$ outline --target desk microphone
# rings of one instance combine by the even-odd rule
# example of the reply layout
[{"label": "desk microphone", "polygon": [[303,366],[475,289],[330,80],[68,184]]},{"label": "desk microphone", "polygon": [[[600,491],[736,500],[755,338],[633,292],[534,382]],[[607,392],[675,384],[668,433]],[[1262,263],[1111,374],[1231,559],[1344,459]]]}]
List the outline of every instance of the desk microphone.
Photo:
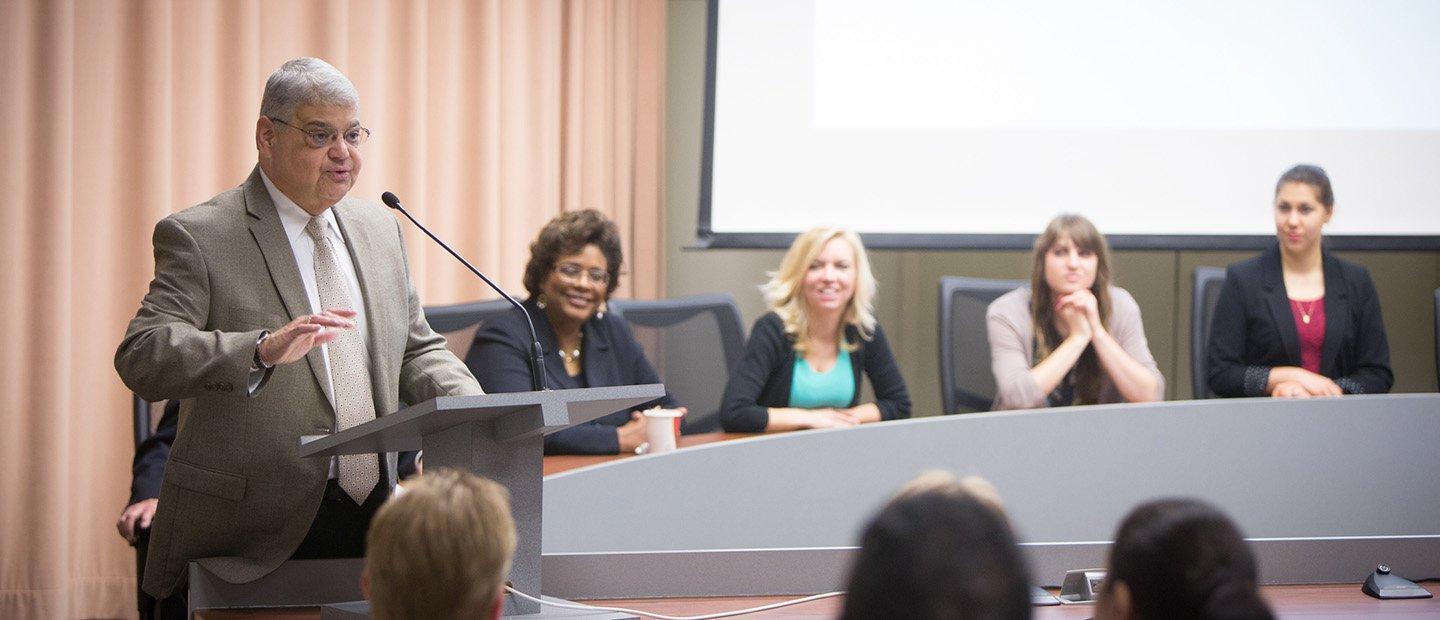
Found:
[{"label": "desk microphone", "polygon": [[529,360],[533,392],[547,390],[544,372],[544,356],[542,347],[538,341],[538,336],[530,316],[524,306],[479,270],[447,244],[424,226],[402,207],[396,195],[386,190],[381,197],[384,204],[401,213],[428,236],[521,312],[525,318],[531,337],[531,356]]}]

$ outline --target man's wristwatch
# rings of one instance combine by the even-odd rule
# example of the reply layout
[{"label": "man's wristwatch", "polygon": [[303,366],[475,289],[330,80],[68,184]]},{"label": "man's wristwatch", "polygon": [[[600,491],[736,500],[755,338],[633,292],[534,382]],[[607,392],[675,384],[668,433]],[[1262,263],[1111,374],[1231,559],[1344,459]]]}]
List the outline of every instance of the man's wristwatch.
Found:
[{"label": "man's wristwatch", "polygon": [[252,364],[251,371],[256,372],[270,369],[272,365],[264,363],[261,358],[260,349],[260,345],[271,332],[267,331],[262,331],[260,335],[257,339]]}]

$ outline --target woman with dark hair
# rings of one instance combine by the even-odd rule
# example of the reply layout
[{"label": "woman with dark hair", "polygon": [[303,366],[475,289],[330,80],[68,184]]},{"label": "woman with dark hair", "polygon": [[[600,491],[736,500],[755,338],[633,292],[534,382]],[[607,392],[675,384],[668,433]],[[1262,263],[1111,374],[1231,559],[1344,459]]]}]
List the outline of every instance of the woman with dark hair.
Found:
[{"label": "woman with dark hair", "polygon": [[1205,503],[1189,499],[1162,499],[1137,506],[1120,525],[1111,550],[1108,573],[1099,598],[1096,620],[1187,619],[1268,619],[1274,616],[1259,595],[1256,563],[1239,530],[1221,511]]},{"label": "woman with dark hair", "polygon": [[[530,247],[531,254],[523,278],[529,297],[523,302],[534,321],[539,340],[546,353],[543,368],[550,386],[557,389],[660,383],[658,377],[624,320],[605,312],[606,301],[617,285],[622,261],[622,249],[617,226],[596,210],[565,212],[547,223]],[[487,393],[530,391],[529,331],[519,313],[509,313],[481,326],[466,362]],[[614,454],[636,450],[645,440],[644,419],[639,411],[618,411],[590,422],[545,436],[545,454]],[[642,408],[654,405],[680,409],[669,395]]]},{"label": "woman with dark hair", "polygon": [[1389,392],[1393,382],[1386,336],[1376,290],[1366,268],[1337,258],[1323,248],[1323,227],[1333,217],[1334,197],[1330,179],[1321,167],[1301,164],[1289,169],[1276,184],[1273,212],[1277,243],[1255,258],[1230,265],[1214,313],[1207,353],[1209,389],[1221,397],[1302,397]]},{"label": "woman with dark hair", "polygon": [[1015,409],[1099,403],[1161,401],[1165,382],[1148,348],[1138,305],[1128,292],[1111,284],[1110,252],[1106,240],[1086,217],[1067,213],[1053,219],[1034,243],[1031,284],[1006,294],[993,301],[987,311],[987,324],[996,388],[995,409]]},{"label": "woman with dark hair", "polygon": [[842,618],[848,620],[877,618],[938,619],[1025,619],[1031,616],[1028,572],[1003,513],[952,482],[922,483],[893,499],[865,528],[849,581]]}]

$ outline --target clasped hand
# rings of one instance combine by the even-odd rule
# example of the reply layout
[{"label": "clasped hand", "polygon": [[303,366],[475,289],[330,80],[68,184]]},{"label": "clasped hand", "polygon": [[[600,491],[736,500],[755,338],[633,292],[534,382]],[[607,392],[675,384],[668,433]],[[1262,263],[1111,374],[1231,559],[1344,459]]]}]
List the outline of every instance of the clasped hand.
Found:
[{"label": "clasped hand", "polygon": [[1087,339],[1104,330],[1099,316],[1098,303],[1092,292],[1088,289],[1082,289],[1065,295],[1055,301],[1055,312],[1062,320],[1068,331],[1067,336],[1078,336]]},{"label": "clasped hand", "polygon": [[353,309],[333,308],[325,310],[321,313],[300,316],[271,333],[261,340],[259,347],[259,357],[268,367],[292,362],[302,358],[313,348],[334,341],[343,330],[355,329],[354,319],[357,314]]}]

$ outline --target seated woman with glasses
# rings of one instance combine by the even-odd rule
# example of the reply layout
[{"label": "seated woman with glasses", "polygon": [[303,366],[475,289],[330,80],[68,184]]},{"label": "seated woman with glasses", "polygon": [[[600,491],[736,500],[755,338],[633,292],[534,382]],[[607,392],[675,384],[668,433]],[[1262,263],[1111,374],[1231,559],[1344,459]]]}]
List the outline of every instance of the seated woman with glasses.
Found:
[{"label": "seated woman with glasses", "polygon": [[[545,352],[544,369],[549,387],[559,389],[647,384],[661,382],[625,321],[605,311],[607,299],[617,286],[623,254],[617,225],[595,210],[565,212],[548,222],[531,245],[523,280],[530,297],[523,302],[534,321],[536,332]],[[520,313],[508,313],[481,326],[466,362],[487,393],[521,392],[532,390],[529,366],[530,335]],[[640,411],[618,411],[587,423],[545,436],[545,454],[614,454],[635,451],[645,440],[644,420]],[[637,409],[654,406],[681,409],[669,395]]]},{"label": "seated woman with glasses", "polygon": [[[835,228],[816,228],[798,236],[782,260],[780,269],[763,288],[770,310],[752,328],[743,357],[729,377],[720,414],[723,429],[729,432],[764,432],[852,426],[861,423],[910,417],[911,402],[902,376],[883,331],[872,314],[876,286],[863,245],[855,233]],[[876,401],[860,403],[861,372],[870,378]]]}]

